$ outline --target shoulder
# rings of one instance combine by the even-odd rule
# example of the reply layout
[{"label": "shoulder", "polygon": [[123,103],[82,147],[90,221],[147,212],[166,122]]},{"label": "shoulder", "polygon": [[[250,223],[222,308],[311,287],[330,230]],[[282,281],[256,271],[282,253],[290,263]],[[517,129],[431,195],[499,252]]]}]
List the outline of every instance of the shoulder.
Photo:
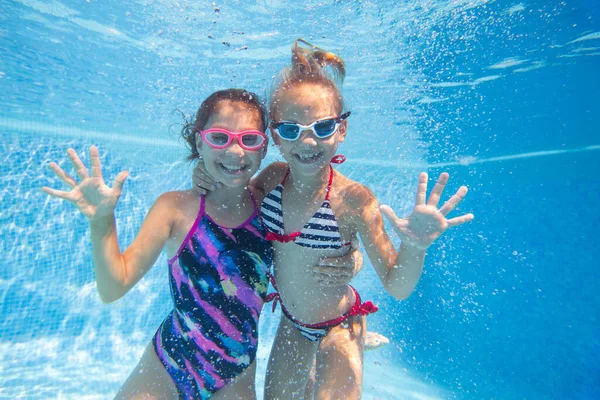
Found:
[{"label": "shoulder", "polygon": [[189,220],[194,219],[197,214],[200,207],[200,197],[193,189],[181,191],[173,191],[164,193],[159,196],[150,210],[149,215],[152,215],[153,220],[160,220],[162,223],[170,225],[184,223]]},{"label": "shoulder", "polygon": [[[342,176],[336,185],[336,195],[334,201],[338,202],[337,207],[336,214],[353,224],[360,230],[366,227],[370,227],[377,226],[382,217],[379,207],[379,204],[374,194],[369,188],[364,185]],[[339,215],[337,210],[340,210]]]},{"label": "shoulder", "polygon": [[154,204],[154,207],[163,208],[168,208],[178,210],[185,208],[188,205],[193,202],[199,202],[200,198],[196,192],[190,189],[191,190],[165,192],[158,197]]},{"label": "shoulder", "polygon": [[366,186],[350,179],[346,177],[342,174],[336,171],[336,182],[335,186],[337,197],[340,201],[344,203],[344,208],[354,214],[358,214],[378,208],[378,203],[376,198],[372,191]]}]

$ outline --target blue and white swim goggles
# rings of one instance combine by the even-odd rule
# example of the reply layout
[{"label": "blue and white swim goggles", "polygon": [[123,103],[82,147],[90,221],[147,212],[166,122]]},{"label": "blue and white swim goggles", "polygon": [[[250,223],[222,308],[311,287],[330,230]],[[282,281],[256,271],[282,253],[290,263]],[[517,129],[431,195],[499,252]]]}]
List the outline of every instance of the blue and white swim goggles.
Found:
[{"label": "blue and white swim goggles", "polygon": [[303,125],[295,122],[287,121],[271,122],[271,129],[277,133],[283,140],[293,141],[298,139],[302,131],[307,130],[312,130],[316,137],[323,139],[333,135],[341,123],[350,116],[351,112],[348,111],[337,117],[329,117],[315,121],[308,125]]}]

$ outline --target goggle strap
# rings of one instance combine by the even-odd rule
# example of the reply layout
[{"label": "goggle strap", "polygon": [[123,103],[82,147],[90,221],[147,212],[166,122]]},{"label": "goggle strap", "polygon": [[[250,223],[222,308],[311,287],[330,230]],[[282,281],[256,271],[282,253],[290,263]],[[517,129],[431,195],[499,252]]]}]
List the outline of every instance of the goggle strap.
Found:
[{"label": "goggle strap", "polygon": [[351,115],[351,111],[347,111],[338,117],[336,122],[338,122],[338,123],[346,119]]}]

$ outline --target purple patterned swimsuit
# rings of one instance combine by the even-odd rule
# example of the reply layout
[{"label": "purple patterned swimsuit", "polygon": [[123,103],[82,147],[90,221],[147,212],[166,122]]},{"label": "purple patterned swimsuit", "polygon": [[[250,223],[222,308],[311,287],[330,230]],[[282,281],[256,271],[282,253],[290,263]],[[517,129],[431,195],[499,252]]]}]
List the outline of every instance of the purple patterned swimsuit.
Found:
[{"label": "purple patterned swimsuit", "polygon": [[202,196],[199,214],[175,257],[169,260],[169,269],[171,293],[175,305],[174,309],[162,323],[154,337],[153,343],[157,355],[177,387],[180,399],[207,399],[230,382],[242,372],[255,360],[258,341],[258,320],[266,295],[268,283],[268,272],[272,262],[272,251],[270,242],[265,239],[265,231],[256,212],[245,222],[236,228],[225,228],[215,223],[205,212],[204,196]]}]

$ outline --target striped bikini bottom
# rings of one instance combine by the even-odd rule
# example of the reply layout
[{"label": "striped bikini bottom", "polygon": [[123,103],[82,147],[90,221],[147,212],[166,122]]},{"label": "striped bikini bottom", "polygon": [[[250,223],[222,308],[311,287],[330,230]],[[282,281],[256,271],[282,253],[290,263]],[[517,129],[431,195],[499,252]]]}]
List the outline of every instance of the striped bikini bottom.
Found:
[{"label": "striped bikini bottom", "polygon": [[[274,292],[267,295],[266,302],[273,302],[273,311],[275,310],[277,303],[280,303],[282,312],[286,318],[288,318],[304,337],[311,341],[318,341],[327,335],[332,328],[340,324],[350,318],[357,315],[361,315],[365,316],[378,311],[378,307],[369,301],[363,303],[359,294],[354,287],[350,286],[355,295],[355,301],[351,308],[345,313],[339,317],[323,322],[312,324],[306,324],[293,317],[281,300],[279,292]],[[271,276],[271,282],[276,290],[277,290],[273,276]]]}]

